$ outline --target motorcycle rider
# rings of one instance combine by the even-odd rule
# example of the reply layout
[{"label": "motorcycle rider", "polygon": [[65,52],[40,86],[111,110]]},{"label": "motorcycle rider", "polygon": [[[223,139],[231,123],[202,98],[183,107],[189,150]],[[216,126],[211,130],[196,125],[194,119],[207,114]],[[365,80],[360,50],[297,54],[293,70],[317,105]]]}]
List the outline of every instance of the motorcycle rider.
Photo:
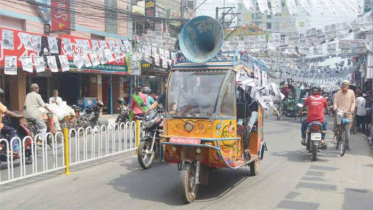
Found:
[{"label": "motorcycle rider", "polygon": [[148,87],[144,87],[142,91],[142,94],[143,92],[146,96],[147,100],[147,106],[149,107],[153,104],[154,104],[155,101],[153,97],[149,95],[151,93],[151,89]]},{"label": "motorcycle rider", "polygon": [[[39,86],[35,83],[31,85],[31,89],[32,91],[26,95],[25,104],[23,108],[24,110],[24,115],[26,119],[34,119],[38,130],[38,132],[42,134],[42,136],[45,136],[47,132],[47,126],[42,118],[42,114],[39,109],[40,108],[42,107],[46,109],[49,113],[53,114],[53,111],[49,109],[47,105],[46,106],[39,92]],[[42,141],[38,140],[37,144],[40,145]]]},{"label": "motorcycle rider", "polygon": [[167,84],[164,84],[164,92],[160,95],[158,96],[157,101],[154,102],[149,108],[147,112],[148,112],[156,108],[160,104],[162,105],[165,110],[166,91],[167,93]]},{"label": "motorcycle rider", "polygon": [[131,110],[129,118],[130,118],[130,121],[132,121],[134,116],[143,116],[148,109],[147,104],[147,100],[146,95],[142,93],[142,89],[141,86],[137,86],[135,89],[135,93],[133,94],[132,99],[130,104],[130,108]]},{"label": "motorcycle rider", "polygon": [[[353,91],[349,89],[349,81],[345,79],[342,83],[342,89],[338,91],[335,95],[333,105],[333,111],[335,112],[337,109],[342,111],[343,112],[348,112],[353,113],[355,109],[356,104],[355,95]],[[349,139],[350,137],[350,131],[352,119],[352,115],[351,114],[347,114],[347,118],[351,121],[350,122],[347,126],[347,138]],[[337,127],[336,129],[337,121],[337,115],[335,115],[334,120],[334,132],[336,136]],[[346,149],[350,150],[350,148],[349,141],[347,141],[346,145]]]},{"label": "motorcycle rider", "polygon": [[[302,122],[301,131],[302,140],[301,143],[304,146],[306,146],[306,131],[308,124],[312,122],[317,121],[323,124],[323,130],[327,130],[327,122],[325,118],[324,120],[324,109],[326,110],[325,114],[328,114],[328,107],[327,100],[323,97],[321,95],[321,88],[316,86],[311,88],[311,93],[312,95],[308,97],[305,101],[303,106],[300,111],[300,114],[303,114],[305,107],[308,107],[307,118]],[[325,133],[323,133],[321,142],[322,148],[325,148]]]},{"label": "motorcycle rider", "polygon": [[[8,136],[8,140],[10,144],[10,140],[16,136],[16,130],[13,128],[9,126],[4,124],[2,121],[3,114],[6,114],[13,117],[19,118],[23,118],[23,115],[14,113],[14,112],[8,110],[6,106],[4,106],[0,101],[0,129],[1,135],[6,136]],[[2,97],[4,93],[4,92],[0,87],[0,97]]]}]

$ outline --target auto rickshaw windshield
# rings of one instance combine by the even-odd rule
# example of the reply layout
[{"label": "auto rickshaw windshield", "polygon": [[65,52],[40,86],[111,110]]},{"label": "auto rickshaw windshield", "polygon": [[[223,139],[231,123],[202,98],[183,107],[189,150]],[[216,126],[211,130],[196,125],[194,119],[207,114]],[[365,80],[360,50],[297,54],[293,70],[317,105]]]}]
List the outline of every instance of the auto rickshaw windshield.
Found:
[{"label": "auto rickshaw windshield", "polygon": [[219,90],[228,71],[214,70],[200,70],[198,71],[175,71],[171,74],[169,83],[167,107],[166,112],[173,117],[180,117],[203,118],[210,118],[215,111]]}]

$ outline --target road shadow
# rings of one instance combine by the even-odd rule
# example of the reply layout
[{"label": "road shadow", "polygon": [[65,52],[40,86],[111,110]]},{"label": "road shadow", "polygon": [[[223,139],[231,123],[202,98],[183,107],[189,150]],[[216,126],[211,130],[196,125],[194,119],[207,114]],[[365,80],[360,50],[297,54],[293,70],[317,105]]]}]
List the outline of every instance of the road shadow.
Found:
[{"label": "road shadow", "polygon": [[348,188],[346,189],[345,190],[344,197],[343,210],[358,209],[362,209],[360,210],[367,209],[372,209],[372,205],[373,191],[368,189],[354,189]]},{"label": "road shadow", "polygon": [[[109,184],[118,191],[129,194],[130,198],[137,199],[158,202],[173,206],[180,206],[184,205],[181,201],[179,193],[179,183],[180,171],[177,170],[177,165],[162,163],[162,164],[158,162],[154,164],[152,168],[145,170],[141,169],[136,159],[132,159],[132,161],[123,161],[120,165],[126,168],[129,172],[115,179],[111,180]],[[246,169],[232,170],[228,169],[216,170],[210,170],[209,179],[209,185],[200,185],[196,200],[195,202],[205,202],[218,199],[222,197],[241,183],[248,177],[249,171],[247,166]],[[159,186],[163,186],[160,189]]]},{"label": "road shadow", "polygon": [[[312,162],[311,159],[312,154],[305,150],[294,150],[296,151],[291,151],[273,152],[268,155],[280,157],[287,158],[287,161],[294,162],[304,163],[305,162]],[[327,162],[330,160],[326,159],[332,157],[337,157],[337,155],[331,154],[329,152],[329,154],[322,150],[317,155],[317,162]]]}]

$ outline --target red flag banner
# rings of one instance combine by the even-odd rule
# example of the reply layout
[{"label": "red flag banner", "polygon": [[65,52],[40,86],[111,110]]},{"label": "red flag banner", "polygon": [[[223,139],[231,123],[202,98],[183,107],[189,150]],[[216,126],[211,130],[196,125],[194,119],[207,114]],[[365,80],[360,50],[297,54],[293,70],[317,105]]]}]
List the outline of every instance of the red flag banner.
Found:
[{"label": "red flag banner", "polygon": [[70,30],[71,28],[70,8],[70,0],[52,0],[51,3],[51,30],[54,31],[61,31]]}]

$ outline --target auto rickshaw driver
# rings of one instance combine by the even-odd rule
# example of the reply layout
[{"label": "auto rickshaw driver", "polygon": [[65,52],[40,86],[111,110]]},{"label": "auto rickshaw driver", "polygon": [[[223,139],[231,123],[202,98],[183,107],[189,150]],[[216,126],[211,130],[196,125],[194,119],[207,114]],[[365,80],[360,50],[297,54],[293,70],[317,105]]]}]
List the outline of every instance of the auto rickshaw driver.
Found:
[{"label": "auto rickshaw driver", "polygon": [[[183,84],[183,89],[184,89],[183,93],[180,93],[179,101],[182,103],[178,103],[178,100],[173,100],[170,104],[169,114],[182,114],[180,115],[193,114],[206,113],[209,117],[214,111],[215,104],[217,96],[218,91],[214,91],[214,88],[219,88],[219,87],[216,81],[208,77],[200,77],[193,81],[189,80],[183,82],[187,82],[189,84]],[[187,87],[190,90],[186,90]],[[179,104],[183,105],[179,107]]]}]

